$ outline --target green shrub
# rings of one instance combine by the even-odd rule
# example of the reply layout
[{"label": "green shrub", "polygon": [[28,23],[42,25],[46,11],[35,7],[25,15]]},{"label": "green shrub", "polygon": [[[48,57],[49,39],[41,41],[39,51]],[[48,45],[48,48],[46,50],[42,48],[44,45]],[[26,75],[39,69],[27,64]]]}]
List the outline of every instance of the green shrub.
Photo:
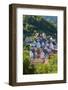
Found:
[{"label": "green shrub", "polygon": [[24,50],[23,55],[23,74],[33,74],[34,72],[34,66],[30,64],[30,61],[29,54],[28,50]]},{"label": "green shrub", "polygon": [[34,68],[35,68],[35,73],[40,74],[44,73],[48,73],[48,66],[44,64],[36,64]]},{"label": "green shrub", "polygon": [[53,55],[49,60],[49,63],[47,64],[41,64],[43,63],[39,64],[39,63],[32,65],[30,63],[29,53],[28,50],[24,50],[23,57],[23,74],[39,74],[52,73],[57,73],[57,55]]}]

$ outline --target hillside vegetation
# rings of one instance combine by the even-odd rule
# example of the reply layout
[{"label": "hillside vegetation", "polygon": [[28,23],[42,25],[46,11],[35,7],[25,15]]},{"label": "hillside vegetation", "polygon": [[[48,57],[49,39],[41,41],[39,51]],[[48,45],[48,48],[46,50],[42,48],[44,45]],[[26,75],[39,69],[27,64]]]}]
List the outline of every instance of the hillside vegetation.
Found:
[{"label": "hillside vegetation", "polygon": [[26,38],[29,39],[30,37],[33,41],[34,39],[35,32],[36,33],[45,33],[47,37],[47,38],[51,36],[52,37],[57,40],[57,29],[56,25],[58,24],[55,25],[52,23],[48,21],[42,16],[36,16],[28,15],[24,15],[23,18],[23,51],[24,49],[23,54],[23,74],[36,74],[51,73],[57,73],[57,53],[51,56],[51,57],[48,62],[48,64],[46,64],[38,63],[34,65],[30,64],[30,58],[29,54],[30,46],[25,43]]}]

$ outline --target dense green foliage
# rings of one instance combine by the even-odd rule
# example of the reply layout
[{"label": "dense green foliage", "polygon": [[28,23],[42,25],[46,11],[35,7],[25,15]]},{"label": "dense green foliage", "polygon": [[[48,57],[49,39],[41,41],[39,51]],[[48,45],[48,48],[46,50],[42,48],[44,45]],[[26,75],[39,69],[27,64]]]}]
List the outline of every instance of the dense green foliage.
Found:
[{"label": "dense green foliage", "polygon": [[49,63],[47,64],[41,64],[39,63],[38,65],[38,63],[34,65],[31,65],[29,60],[30,60],[29,56],[29,52],[28,51],[24,51],[24,57],[23,66],[24,64],[23,69],[23,74],[38,74],[51,73],[57,73],[57,54],[55,54],[52,56],[51,57],[49,60]]},{"label": "dense green foliage", "polygon": [[37,16],[27,15],[29,16],[25,15],[23,17],[23,27],[24,25],[23,30],[24,36],[23,34],[24,40],[26,37],[30,37],[34,38],[32,37],[36,32],[43,33],[43,32],[46,33],[47,36],[51,36],[55,38],[57,38],[57,34],[56,36],[57,31],[57,27],[55,27],[52,23],[48,22],[44,19],[44,16]]}]

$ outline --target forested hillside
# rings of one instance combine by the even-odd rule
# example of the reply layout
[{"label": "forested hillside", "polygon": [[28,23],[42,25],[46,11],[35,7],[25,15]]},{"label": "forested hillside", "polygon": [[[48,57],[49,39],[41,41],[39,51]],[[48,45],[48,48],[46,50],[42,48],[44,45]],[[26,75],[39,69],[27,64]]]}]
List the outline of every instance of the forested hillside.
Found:
[{"label": "forested hillside", "polygon": [[[26,38],[26,36],[31,36],[34,35],[34,33],[39,32],[39,33],[42,33],[42,32],[46,33],[47,36],[52,36],[53,38],[57,38],[57,35],[56,34],[57,34],[57,27],[55,27],[55,25],[53,23],[54,23],[54,20],[51,19],[52,21],[49,22],[49,21],[47,21],[47,18],[45,16],[32,16],[32,15],[25,15],[23,16],[23,25],[24,27],[23,26],[24,38]],[[51,23],[53,21],[53,23]]]}]

